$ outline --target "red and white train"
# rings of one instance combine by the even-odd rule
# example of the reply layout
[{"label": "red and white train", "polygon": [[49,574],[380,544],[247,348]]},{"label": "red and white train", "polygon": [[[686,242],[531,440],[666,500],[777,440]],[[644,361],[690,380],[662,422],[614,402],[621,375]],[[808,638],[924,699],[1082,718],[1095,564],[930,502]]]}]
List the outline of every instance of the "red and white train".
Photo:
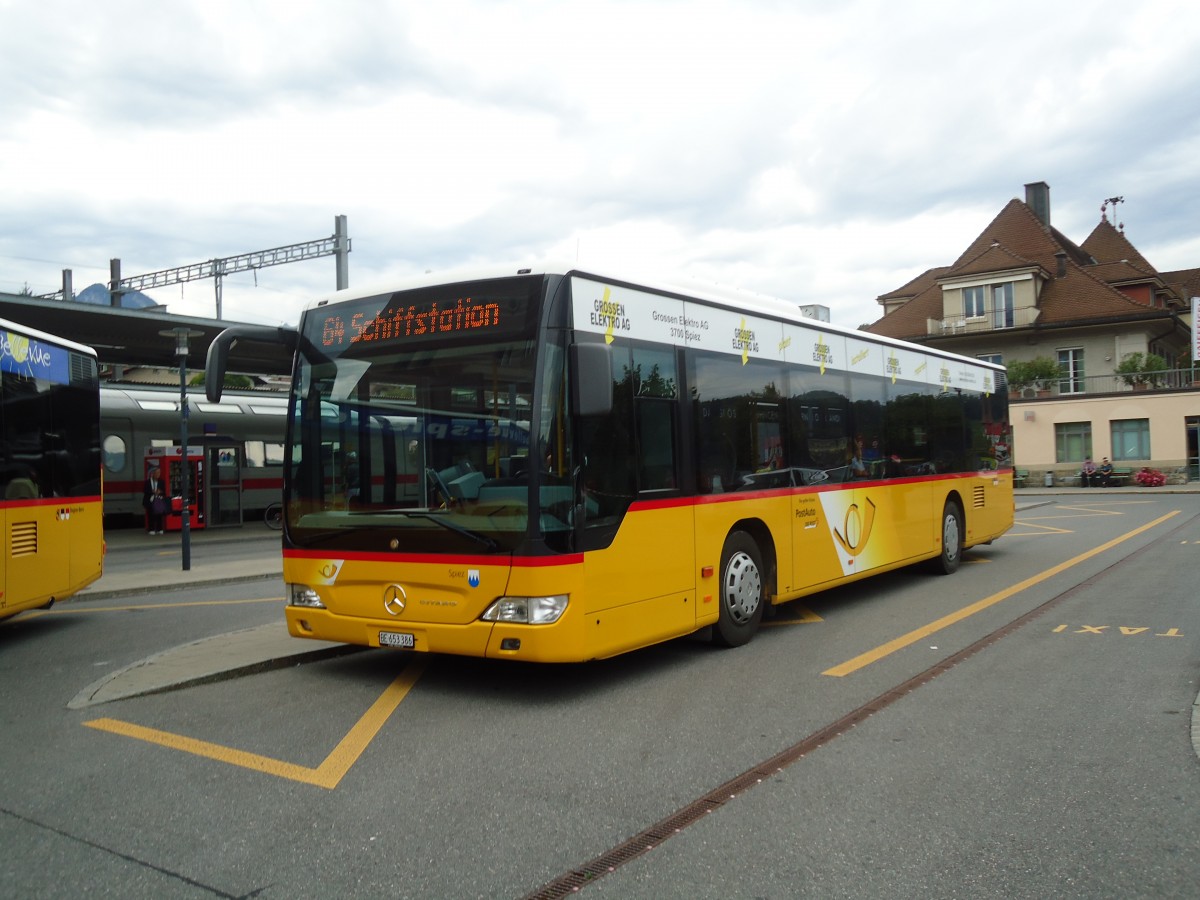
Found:
[{"label": "red and white train", "polygon": [[[235,525],[259,516],[268,505],[281,497],[284,438],[288,402],[286,395],[226,392],[219,403],[208,402],[203,393],[188,393],[189,457],[195,460],[192,495],[199,508],[204,526]],[[107,524],[131,524],[143,517],[142,499],[148,453],[168,454],[180,445],[180,396],[178,391],[102,386],[100,393],[102,455],[104,470],[104,513]]]}]

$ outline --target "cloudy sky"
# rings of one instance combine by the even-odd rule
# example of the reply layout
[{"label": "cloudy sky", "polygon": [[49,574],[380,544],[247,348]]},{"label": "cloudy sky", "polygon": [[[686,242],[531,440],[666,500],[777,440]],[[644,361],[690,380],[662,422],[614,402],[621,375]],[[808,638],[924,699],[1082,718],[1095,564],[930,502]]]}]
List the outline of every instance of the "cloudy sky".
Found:
[{"label": "cloudy sky", "polygon": [[[1191,0],[983,2],[781,0],[580,2],[213,0],[194,2],[0,0],[0,292],[51,293],[70,267],[76,290],[108,279],[109,258],[119,257],[126,276],[327,237],[339,213],[348,217],[352,287],[480,263],[527,264],[547,258],[731,285],[831,309],[833,321],[852,327],[879,318],[876,298],[932,266],[951,262],[1027,181],[1049,182],[1054,224],[1079,243],[1095,227],[1104,198],[1123,195],[1117,214],[1131,240],[1159,270],[1200,267],[1200,8]],[[224,318],[263,323],[295,322],[308,299],[334,289],[334,260],[325,258],[225,278]],[[173,313],[214,315],[214,284],[199,281],[151,293]]]}]

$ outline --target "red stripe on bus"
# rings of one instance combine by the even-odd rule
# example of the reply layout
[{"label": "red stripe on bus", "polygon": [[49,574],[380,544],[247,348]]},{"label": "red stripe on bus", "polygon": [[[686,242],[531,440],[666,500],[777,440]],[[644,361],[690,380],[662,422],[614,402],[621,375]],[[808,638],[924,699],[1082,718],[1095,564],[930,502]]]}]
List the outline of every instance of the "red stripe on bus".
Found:
[{"label": "red stripe on bus", "polygon": [[874,489],[887,486],[987,478],[1002,474],[1002,470],[989,470],[985,472],[955,473],[951,474],[907,476],[878,479],[861,479],[850,482],[839,482],[834,484],[788,487],[750,491],[740,491],[696,496],[695,500],[696,504],[706,504],[736,502],[749,500],[815,494],[848,490]]},{"label": "red stripe on bus", "polygon": [[32,498],[15,500],[0,500],[0,505],[6,508],[41,507],[51,506],[56,507],[65,507],[93,503],[98,504],[102,501],[99,495],[93,496],[65,497]]},{"label": "red stripe on bus", "polygon": [[285,559],[303,559],[328,560],[333,557],[358,562],[380,562],[426,564],[491,566],[498,565],[509,565],[519,568],[555,567],[581,564],[585,558],[581,552],[555,556],[524,557],[511,557],[507,555],[484,556],[362,552],[357,551],[341,552],[334,550],[327,552],[306,550],[284,549],[283,554]]}]

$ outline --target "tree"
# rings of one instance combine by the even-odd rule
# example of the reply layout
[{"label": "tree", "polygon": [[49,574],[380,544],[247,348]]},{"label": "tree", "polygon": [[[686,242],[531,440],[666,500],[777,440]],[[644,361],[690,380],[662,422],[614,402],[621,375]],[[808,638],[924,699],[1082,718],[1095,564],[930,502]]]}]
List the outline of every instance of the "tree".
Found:
[{"label": "tree", "polygon": [[1033,386],[1040,390],[1048,389],[1050,382],[1062,379],[1063,373],[1061,365],[1053,358],[1043,356],[1028,360],[1018,360],[1007,364],[1007,379],[1011,390],[1020,391],[1029,386]]},{"label": "tree", "polygon": [[1166,360],[1161,356],[1154,353],[1143,353],[1139,351],[1125,355],[1114,370],[1126,384],[1135,387],[1148,385],[1157,386],[1162,379],[1167,369]]},{"label": "tree", "polygon": [[[234,390],[249,390],[253,388],[254,384],[253,380],[248,376],[240,374],[226,372],[222,387]],[[193,386],[203,386],[205,382],[205,376],[204,372],[199,372],[189,380],[189,384]]]}]

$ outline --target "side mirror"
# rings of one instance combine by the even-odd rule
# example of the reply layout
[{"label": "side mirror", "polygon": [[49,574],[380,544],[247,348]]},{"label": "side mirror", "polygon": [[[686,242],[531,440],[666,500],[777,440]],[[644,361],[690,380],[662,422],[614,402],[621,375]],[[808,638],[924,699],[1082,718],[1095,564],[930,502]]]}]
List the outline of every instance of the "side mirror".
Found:
[{"label": "side mirror", "polygon": [[612,355],[609,346],[597,343],[571,344],[569,357],[570,367],[569,375],[575,412],[581,416],[604,416],[612,412]]},{"label": "side mirror", "polygon": [[221,397],[231,348],[240,340],[258,341],[278,346],[290,357],[295,351],[299,335],[294,329],[283,327],[244,325],[236,325],[225,328],[209,345],[205,368],[205,390],[208,401],[218,402]]}]

